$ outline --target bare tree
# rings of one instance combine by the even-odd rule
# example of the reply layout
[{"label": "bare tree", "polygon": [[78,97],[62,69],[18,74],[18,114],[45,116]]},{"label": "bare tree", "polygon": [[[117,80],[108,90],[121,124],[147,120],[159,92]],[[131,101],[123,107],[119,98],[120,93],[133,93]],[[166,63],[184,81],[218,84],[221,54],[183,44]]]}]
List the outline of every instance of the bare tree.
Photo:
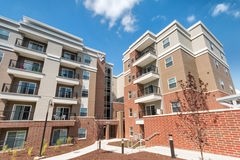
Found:
[{"label": "bare tree", "polygon": [[[213,122],[216,123],[217,117],[211,117],[210,113],[209,115],[208,113],[209,109],[207,104],[207,100],[210,95],[209,94],[207,88],[208,84],[203,82],[200,78],[197,81],[192,74],[189,72],[187,76],[187,80],[185,82],[183,81],[179,81],[179,83],[182,89],[182,98],[178,92],[177,94],[178,100],[180,103],[180,108],[178,114],[178,118],[179,116],[178,122],[176,122],[177,129],[187,138],[191,140],[199,149],[201,154],[201,159],[203,160],[204,159],[203,155],[203,151],[205,146],[208,145],[207,136],[207,129],[212,125],[209,123]],[[205,117],[203,116],[207,116],[213,121],[207,121]],[[208,112],[204,114],[203,115],[204,112]]]},{"label": "bare tree", "polygon": [[98,149],[101,149],[101,141],[104,137],[105,134],[104,129],[106,126],[104,122],[104,118],[102,117],[105,117],[101,114],[100,114],[96,116],[98,118],[96,119],[95,120],[95,126],[96,130],[95,134],[96,132],[96,137],[98,141]]}]

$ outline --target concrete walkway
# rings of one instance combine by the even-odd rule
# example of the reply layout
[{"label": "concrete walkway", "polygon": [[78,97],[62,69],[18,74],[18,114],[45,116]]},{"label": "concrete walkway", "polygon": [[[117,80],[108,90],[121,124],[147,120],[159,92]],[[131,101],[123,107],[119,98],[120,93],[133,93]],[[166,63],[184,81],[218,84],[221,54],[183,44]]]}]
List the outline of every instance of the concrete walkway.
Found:
[{"label": "concrete walkway", "polygon": [[[95,143],[89,146],[82,149],[77,150],[64,154],[48,158],[44,159],[45,160],[67,160],[78,157],[91,152],[97,150],[98,144],[96,141]],[[136,149],[125,148],[124,151],[125,154],[130,154],[139,152],[144,151],[153,153],[160,154],[168,156],[171,156],[169,147],[157,146],[153,146],[155,147],[152,147]],[[187,150],[179,149],[175,149],[175,151],[176,157],[188,160],[199,160],[200,154],[199,152]],[[101,143],[101,148],[104,150],[113,152],[117,153],[121,153],[121,147],[106,145],[110,142],[117,141],[121,141],[121,139],[113,139],[109,140],[102,140]],[[204,156],[205,160],[240,160],[240,158],[231,157],[227,156],[217,155],[216,154],[204,153]]]}]

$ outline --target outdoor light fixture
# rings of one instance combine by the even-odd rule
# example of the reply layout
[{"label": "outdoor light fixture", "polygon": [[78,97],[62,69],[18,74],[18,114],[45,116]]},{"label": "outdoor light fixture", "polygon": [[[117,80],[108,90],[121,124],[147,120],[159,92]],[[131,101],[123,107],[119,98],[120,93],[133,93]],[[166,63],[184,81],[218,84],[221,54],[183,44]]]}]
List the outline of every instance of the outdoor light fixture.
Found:
[{"label": "outdoor light fixture", "polygon": [[176,158],[175,155],[174,149],[173,136],[172,134],[169,134],[169,143],[170,147],[171,155],[172,158]]},{"label": "outdoor light fixture", "polygon": [[124,139],[121,140],[122,153],[123,155],[124,153]]}]

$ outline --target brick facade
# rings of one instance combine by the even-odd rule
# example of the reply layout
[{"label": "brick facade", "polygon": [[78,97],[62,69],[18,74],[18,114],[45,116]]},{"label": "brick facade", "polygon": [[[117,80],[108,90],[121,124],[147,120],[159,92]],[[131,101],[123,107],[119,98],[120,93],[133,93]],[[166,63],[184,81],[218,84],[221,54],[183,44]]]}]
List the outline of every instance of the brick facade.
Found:
[{"label": "brick facade", "polygon": [[[230,109],[222,111],[220,110],[216,111],[212,111],[208,114],[204,113],[202,114],[204,119],[208,122],[212,121],[213,116],[218,118],[217,119],[216,123],[211,123],[207,129],[207,139],[209,145],[204,148],[204,152],[208,152],[216,154],[228,155],[231,156],[240,157],[240,115],[240,109]],[[185,135],[181,134],[182,132],[176,127],[176,123],[179,117],[175,113],[170,115],[161,115],[153,117],[144,117],[144,123],[145,137],[150,137],[155,133],[159,133],[159,135],[153,136],[149,141],[145,141],[147,146],[169,146],[168,139],[168,135],[171,134],[173,135],[174,143],[175,147],[185,149],[198,150],[191,140],[187,139]]]}]

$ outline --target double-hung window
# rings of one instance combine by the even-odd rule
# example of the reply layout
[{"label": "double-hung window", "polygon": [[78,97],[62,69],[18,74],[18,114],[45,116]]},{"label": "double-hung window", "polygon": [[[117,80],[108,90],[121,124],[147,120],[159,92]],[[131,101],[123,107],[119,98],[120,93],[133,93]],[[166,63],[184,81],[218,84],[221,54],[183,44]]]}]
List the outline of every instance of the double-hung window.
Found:
[{"label": "double-hung window", "polygon": [[6,144],[8,148],[20,148],[24,147],[24,143],[26,136],[26,130],[21,130],[17,131],[8,131],[5,138],[4,145],[5,146]]},{"label": "double-hung window", "polygon": [[171,102],[172,108],[172,112],[180,112],[180,102],[178,101],[174,102]]},{"label": "double-hung window", "polygon": [[169,46],[170,44],[169,38],[167,38],[163,40],[163,48],[165,48]]},{"label": "double-hung window", "polygon": [[167,68],[173,65],[173,61],[172,57],[169,57],[165,59],[165,64],[166,68]]},{"label": "double-hung window", "polygon": [[0,29],[0,39],[7,40],[8,40],[9,36],[9,31],[5,30],[1,28]]},{"label": "double-hung window", "polygon": [[86,139],[87,133],[87,129],[85,128],[78,128],[78,138],[82,139]]},{"label": "double-hung window", "polygon": [[80,112],[80,116],[87,116],[88,114],[88,108],[86,107],[82,104],[81,103]]},{"label": "double-hung window", "polygon": [[84,56],[83,54],[84,63],[86,64],[90,64],[91,62],[91,57],[90,56],[85,54]]},{"label": "double-hung window", "polygon": [[172,78],[168,79],[168,85],[169,89],[175,88],[177,84],[176,83],[176,78]]},{"label": "double-hung window", "polygon": [[85,70],[83,72],[83,79],[88,80],[89,80],[90,74],[90,72]]}]

